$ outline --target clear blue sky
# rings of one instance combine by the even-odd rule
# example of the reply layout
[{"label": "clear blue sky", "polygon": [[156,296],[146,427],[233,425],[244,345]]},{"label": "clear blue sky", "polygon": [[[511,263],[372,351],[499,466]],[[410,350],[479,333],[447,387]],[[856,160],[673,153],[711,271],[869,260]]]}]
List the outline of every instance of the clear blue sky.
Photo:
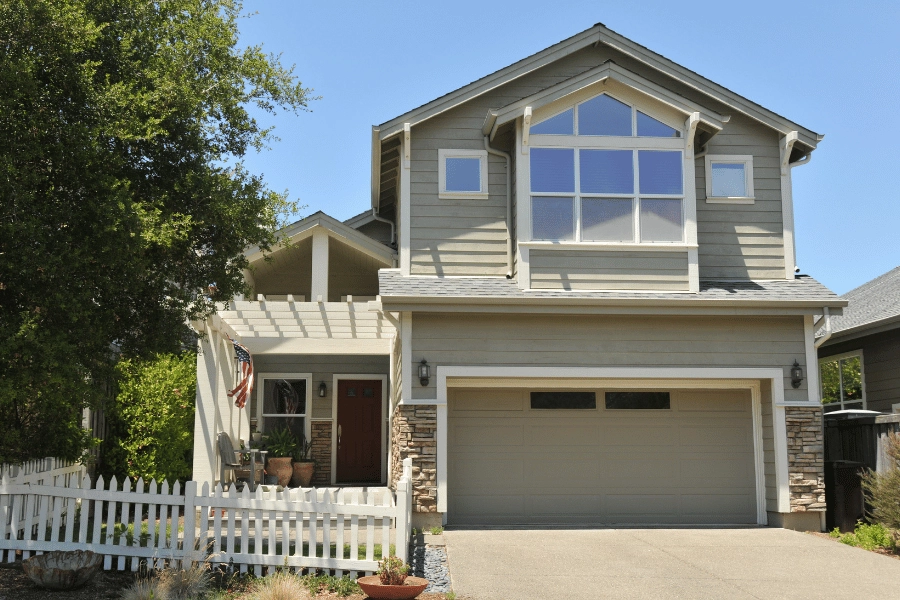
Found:
[{"label": "clear blue sky", "polygon": [[539,1],[371,2],[247,1],[245,11],[259,13],[241,20],[241,44],[261,43],[268,52],[282,53],[282,62],[295,65],[302,82],[323,97],[311,104],[312,112],[296,116],[284,113],[260,120],[275,127],[281,141],[245,162],[252,172],[261,173],[274,190],[288,190],[292,198],[307,206],[302,215],[321,210],[343,220],[370,207],[370,128],[581,31],[598,22],[800,124],[825,135],[809,164],[793,170],[798,266],[841,294],[900,264],[900,155],[895,146],[900,136],[897,104],[900,97],[900,2],[692,2],[687,5],[670,2]]}]

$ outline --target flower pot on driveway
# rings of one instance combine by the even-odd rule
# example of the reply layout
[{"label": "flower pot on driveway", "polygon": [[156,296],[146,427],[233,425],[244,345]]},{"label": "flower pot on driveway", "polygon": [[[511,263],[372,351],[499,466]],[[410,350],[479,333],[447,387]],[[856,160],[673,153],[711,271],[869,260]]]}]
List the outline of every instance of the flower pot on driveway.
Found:
[{"label": "flower pot on driveway", "polygon": [[358,583],[365,593],[372,599],[399,600],[410,600],[415,598],[423,592],[428,584],[428,580],[423,578],[408,576],[403,585],[386,585],[382,584],[378,575],[363,577],[358,579]]},{"label": "flower pot on driveway", "polygon": [[288,485],[293,474],[293,470],[291,465],[292,459],[291,457],[275,457],[267,459],[267,474],[274,475],[278,478],[278,485],[283,487]]},{"label": "flower pot on driveway", "polygon": [[291,487],[308,487],[314,474],[315,464],[313,461],[298,461],[293,463],[293,474],[290,483]]}]

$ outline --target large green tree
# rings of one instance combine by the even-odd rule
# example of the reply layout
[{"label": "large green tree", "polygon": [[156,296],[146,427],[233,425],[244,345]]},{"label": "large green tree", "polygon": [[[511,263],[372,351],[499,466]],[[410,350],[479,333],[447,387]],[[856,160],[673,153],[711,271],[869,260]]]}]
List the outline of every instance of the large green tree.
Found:
[{"label": "large green tree", "polygon": [[238,22],[243,7],[230,0],[2,0],[0,10],[0,462],[46,456],[77,457],[89,443],[79,426],[81,409],[104,398],[115,355],[141,356],[178,350],[188,335],[187,320],[208,314],[214,301],[224,299],[243,289],[244,248],[254,244],[266,249],[276,242],[274,231],[293,208],[284,195],[269,190],[261,178],[244,170],[240,159],[248,152],[266,147],[272,134],[249,115],[247,108],[305,110],[310,96],[289,69],[259,47],[238,48]]}]

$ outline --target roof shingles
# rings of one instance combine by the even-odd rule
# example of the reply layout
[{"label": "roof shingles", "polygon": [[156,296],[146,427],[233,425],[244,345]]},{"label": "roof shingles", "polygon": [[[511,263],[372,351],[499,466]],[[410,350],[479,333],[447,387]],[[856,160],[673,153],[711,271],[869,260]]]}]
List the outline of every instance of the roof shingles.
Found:
[{"label": "roof shingles", "polygon": [[844,309],[842,316],[836,316],[832,318],[832,330],[834,334],[851,329],[861,328],[869,325],[873,325],[892,318],[900,317],[900,266],[844,294],[842,298],[849,302],[848,307]]},{"label": "roof shingles", "polygon": [[819,303],[841,306],[840,298],[817,281],[807,276],[801,276],[791,280],[763,281],[724,281],[700,280],[700,293],[644,292],[612,291],[590,292],[538,290],[520,290],[514,280],[492,277],[456,277],[402,276],[398,269],[379,271],[380,294],[383,300],[394,298],[430,300],[453,299],[514,300],[543,299],[626,300],[772,302],[784,302]]}]

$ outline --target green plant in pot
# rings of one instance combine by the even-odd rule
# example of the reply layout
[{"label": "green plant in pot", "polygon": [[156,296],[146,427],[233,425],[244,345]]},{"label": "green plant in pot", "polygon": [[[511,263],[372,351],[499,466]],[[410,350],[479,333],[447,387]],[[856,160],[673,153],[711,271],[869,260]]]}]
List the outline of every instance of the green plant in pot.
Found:
[{"label": "green plant in pot", "polygon": [[307,441],[303,435],[297,441],[296,448],[293,455],[294,460],[293,467],[293,475],[290,482],[291,487],[305,487],[309,486],[315,470],[315,461],[310,457],[312,446],[311,442]]},{"label": "green plant in pot", "polygon": [[376,575],[359,578],[358,583],[363,590],[372,599],[410,600],[422,593],[428,584],[428,579],[408,576],[409,566],[404,564],[403,560],[395,556],[391,555],[378,562],[379,568]]},{"label": "green plant in pot", "polygon": [[297,444],[293,434],[286,426],[274,431],[266,437],[266,446],[269,454],[267,462],[267,473],[278,477],[278,485],[287,486],[291,479],[293,472],[291,464],[293,455],[296,450]]}]

